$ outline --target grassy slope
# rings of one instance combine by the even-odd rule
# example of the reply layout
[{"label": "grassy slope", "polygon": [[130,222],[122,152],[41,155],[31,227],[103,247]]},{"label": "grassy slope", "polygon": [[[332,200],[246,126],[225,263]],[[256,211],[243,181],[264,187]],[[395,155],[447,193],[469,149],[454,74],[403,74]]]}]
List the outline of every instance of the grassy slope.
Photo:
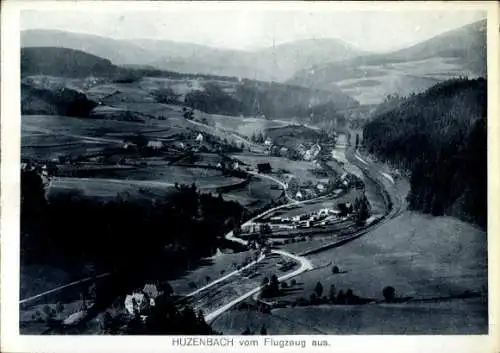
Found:
[{"label": "grassy slope", "polygon": [[485,29],[486,21],[484,20],[443,34],[414,46],[388,54],[384,54],[363,56],[338,63],[332,63],[318,66],[311,70],[306,70],[297,73],[290,83],[316,88],[327,89],[331,86],[335,89],[340,88],[345,93],[352,96],[362,104],[369,104],[379,102],[389,93],[398,93],[404,95],[414,92],[420,92],[441,81],[461,75],[468,75],[472,77],[486,74],[486,42]]},{"label": "grassy slope", "polygon": [[313,263],[321,265],[331,262],[347,272],[335,275],[331,274],[331,267],[306,273],[298,277],[296,281],[305,282],[305,290],[302,295],[311,293],[318,280],[328,287],[334,283],[339,290],[351,288],[358,295],[382,299],[382,289],[386,286],[392,285],[399,295],[423,298],[456,295],[460,294],[467,290],[474,291],[482,291],[487,284],[487,243],[485,233],[467,223],[448,217],[435,218],[411,212],[406,212],[396,218],[357,240],[326,252],[311,256]]},{"label": "grassy slope", "polygon": [[270,314],[264,314],[253,311],[238,311],[234,310],[224,314],[213,323],[213,328],[226,334],[240,334],[248,327],[258,333],[263,324],[267,327],[267,334],[342,334],[346,335],[359,334],[485,334],[487,330],[487,313],[485,305],[481,304],[480,299],[461,300],[457,306],[457,301],[451,301],[438,303],[385,305],[349,306],[324,306],[276,309]]}]

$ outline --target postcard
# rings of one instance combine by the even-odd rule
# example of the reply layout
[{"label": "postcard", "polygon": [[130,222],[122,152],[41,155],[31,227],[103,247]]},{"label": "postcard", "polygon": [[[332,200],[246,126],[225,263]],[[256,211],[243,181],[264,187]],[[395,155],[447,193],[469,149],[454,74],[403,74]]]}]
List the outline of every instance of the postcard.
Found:
[{"label": "postcard", "polygon": [[171,2],[24,1],[2,3],[2,269],[2,352],[168,351],[377,352],[498,352],[498,238],[495,233],[498,216],[498,69],[498,4],[494,2]]}]

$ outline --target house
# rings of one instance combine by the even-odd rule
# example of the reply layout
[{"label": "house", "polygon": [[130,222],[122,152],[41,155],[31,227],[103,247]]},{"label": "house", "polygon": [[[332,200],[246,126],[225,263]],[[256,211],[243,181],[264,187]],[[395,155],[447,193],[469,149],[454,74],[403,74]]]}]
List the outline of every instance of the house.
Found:
[{"label": "house", "polygon": [[306,153],[306,149],[304,145],[303,144],[299,144],[296,148],[297,152],[302,159]]},{"label": "house", "polygon": [[146,299],[146,297],[143,293],[139,292],[135,292],[126,296],[124,304],[125,308],[129,314],[134,315],[138,312],[139,313],[143,312],[147,307],[149,304]]},{"label": "house", "polygon": [[196,141],[201,142],[199,143],[203,142],[204,138],[203,134],[199,133],[196,138]]},{"label": "house", "polygon": [[322,184],[318,184],[316,187],[319,192],[323,192],[325,189],[324,185]]},{"label": "house", "polygon": [[288,148],[286,147],[281,147],[279,151],[280,156],[286,156],[288,152]]},{"label": "house", "polygon": [[305,151],[304,157],[303,158],[308,161],[315,159],[321,150],[321,148],[318,144],[314,144],[309,150]]},{"label": "house", "polygon": [[163,148],[163,142],[161,141],[155,140],[157,141],[148,141],[147,146],[149,148],[151,148],[157,150]]},{"label": "house", "polygon": [[269,163],[259,163],[258,165],[257,163],[258,172],[260,173],[264,173],[271,172],[272,169]]},{"label": "house", "polygon": [[273,145],[272,144],[272,140],[269,136],[264,142],[264,145],[269,146]]},{"label": "house", "polygon": [[129,141],[125,141],[122,147],[124,148],[122,149],[130,149],[135,148],[138,146],[134,143]]},{"label": "house", "polygon": [[302,193],[299,191],[298,191],[295,196],[296,199],[302,199],[303,197]]},{"label": "house", "polygon": [[234,162],[232,167],[234,168],[232,169],[238,169],[239,167],[239,163],[236,161]]},{"label": "house", "polygon": [[310,221],[308,220],[303,220],[305,221],[300,221],[298,225],[298,227],[303,228],[309,228],[310,226]]}]

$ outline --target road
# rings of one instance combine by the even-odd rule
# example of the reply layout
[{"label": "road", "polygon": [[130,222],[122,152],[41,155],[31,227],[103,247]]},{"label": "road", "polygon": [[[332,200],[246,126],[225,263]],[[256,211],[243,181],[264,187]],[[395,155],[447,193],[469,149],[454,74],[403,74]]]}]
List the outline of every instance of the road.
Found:
[{"label": "road", "polygon": [[[298,275],[306,271],[314,269],[313,265],[306,257],[294,254],[281,250],[273,250],[270,252],[289,257],[301,264],[300,268],[288,274],[282,276],[277,279],[283,281]],[[209,323],[235,305],[248,298],[258,293],[264,286],[258,286],[221,307],[205,315],[205,320]],[[264,212],[244,223],[246,225],[255,220],[279,209],[293,205],[298,205],[307,201],[300,202],[290,197],[287,193],[286,184],[275,178],[265,174],[251,173],[257,176],[269,179],[279,184],[284,190],[290,203],[273,208]],[[376,171],[376,173],[386,179],[394,185],[394,181],[391,176],[381,171],[374,165],[364,160],[357,150],[354,154],[354,158],[363,165],[359,166],[355,166],[361,168],[366,175],[368,171],[367,168],[370,167]],[[385,218],[384,223],[393,218],[402,211],[402,202],[398,201],[399,195],[393,191],[383,190],[389,194],[389,198],[393,204],[396,203]],[[378,226],[383,222],[379,222],[353,235],[350,240],[366,234]],[[247,246],[247,241],[236,237],[230,232],[226,235],[226,239],[237,242]],[[346,163],[352,163],[352,151],[349,151],[347,156],[343,153]],[[322,251],[323,247],[317,250]],[[381,188],[385,188],[382,183]],[[341,243],[348,240],[343,240]]]},{"label": "road", "polygon": [[[292,258],[300,263],[300,267],[296,270],[290,273],[284,275],[278,278],[278,281],[284,281],[288,279],[298,275],[306,271],[312,270],[314,268],[311,262],[307,258],[299,256],[280,250],[273,250],[270,252],[277,254],[288,257]],[[258,286],[250,291],[236,298],[230,302],[215,310],[205,316],[206,323],[209,323],[228,310],[237,304],[262,290],[264,286]]]},{"label": "road", "polygon": [[[290,203],[275,207],[259,214],[251,219],[245,222],[242,226],[248,225],[256,220],[280,209],[293,205],[297,205],[313,201],[311,200],[297,201],[288,195],[286,185],[278,179],[268,175],[252,172],[248,172],[258,177],[270,179],[280,185],[284,190],[286,196]],[[296,270],[290,273],[284,275],[278,278],[279,281],[283,281],[298,275],[306,271],[314,269],[313,265],[307,258],[293,254],[283,250],[279,250],[273,249],[271,253],[291,258],[299,263],[300,267]],[[262,286],[258,286],[217,309],[205,315],[205,320],[209,323],[235,305],[257,293],[264,287]],[[243,245],[248,245],[248,241],[234,236],[232,230],[225,235],[227,240],[237,242]],[[222,279],[219,279],[206,286],[207,288],[237,273],[239,271],[236,271]]]},{"label": "road", "polygon": [[[290,196],[287,191],[287,187],[281,180],[269,175],[252,172],[248,172],[257,177],[269,179],[282,187],[285,193],[285,196],[289,203],[275,207],[263,212],[249,220],[245,222],[242,226],[248,225],[256,220],[280,209],[315,201],[326,196],[319,197],[315,199],[299,201]],[[306,257],[275,249],[270,253],[278,254],[298,262],[300,266],[297,270],[279,277],[278,280],[283,281],[298,275],[306,271],[314,269],[313,265]],[[205,321],[210,322],[237,304],[262,290],[262,286],[258,286],[217,309],[205,315]],[[202,291],[206,290],[227,279],[253,266],[264,259],[266,255],[262,255],[257,259],[239,270],[234,271],[186,295],[187,297],[191,297]],[[48,294],[56,292],[68,287],[91,280],[93,278],[84,278],[84,279],[61,286],[25,299],[21,300],[20,304],[26,303]],[[356,161],[362,165],[358,166],[366,172],[367,167],[371,166],[357,151],[353,154]],[[225,235],[226,240],[237,242],[243,245],[248,245],[248,241],[234,236],[232,230]],[[377,171],[380,175],[394,185],[394,181],[391,176],[377,169]],[[110,275],[108,273],[97,276],[100,278]],[[352,164],[352,159],[348,155],[346,159]],[[362,233],[365,234],[371,230],[367,229]]]},{"label": "road", "polygon": [[[79,280],[75,281],[49,290],[30,297],[23,299],[19,301],[19,304],[25,304],[35,300],[46,295],[48,295],[59,291],[63,289],[93,280],[94,278],[94,277],[89,277]],[[104,273],[97,276],[96,275],[95,279],[106,277],[110,275],[109,271],[108,273]]]}]

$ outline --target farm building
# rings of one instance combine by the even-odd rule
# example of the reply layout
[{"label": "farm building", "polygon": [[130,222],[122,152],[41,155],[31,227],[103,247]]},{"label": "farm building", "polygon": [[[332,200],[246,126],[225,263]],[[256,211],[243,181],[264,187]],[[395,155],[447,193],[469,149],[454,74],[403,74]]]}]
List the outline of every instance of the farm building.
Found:
[{"label": "farm building", "polygon": [[150,148],[155,149],[159,149],[163,148],[163,142],[161,141],[155,140],[157,141],[148,141],[147,147]]},{"label": "farm building", "polygon": [[321,150],[321,148],[318,144],[314,144],[310,149],[306,151],[303,158],[308,161],[312,160],[317,157],[317,156]]},{"label": "farm building", "polygon": [[267,146],[271,146],[272,144],[272,140],[269,136],[265,141],[264,144]]},{"label": "farm building", "polygon": [[269,163],[259,163],[258,165],[257,163],[258,172],[261,173],[271,172],[272,169]]},{"label": "farm building", "polygon": [[204,138],[203,134],[199,133],[196,138],[196,141],[201,142],[199,143],[203,142]]},{"label": "farm building", "polygon": [[149,303],[147,303],[144,293],[140,293],[136,292],[126,296],[124,304],[125,308],[129,314],[134,315],[138,312],[140,313],[142,312],[148,307]]},{"label": "farm building", "polygon": [[135,148],[138,146],[134,143],[129,141],[125,141],[123,145],[123,149],[128,149]]}]

